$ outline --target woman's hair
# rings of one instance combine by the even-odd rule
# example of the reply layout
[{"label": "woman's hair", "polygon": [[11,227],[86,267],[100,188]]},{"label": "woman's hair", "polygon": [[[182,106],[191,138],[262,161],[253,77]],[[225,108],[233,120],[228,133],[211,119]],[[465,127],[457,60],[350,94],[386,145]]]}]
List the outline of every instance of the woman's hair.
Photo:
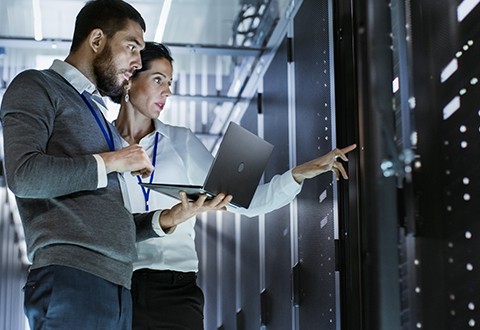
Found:
[{"label": "woman's hair", "polygon": [[93,30],[97,28],[101,29],[108,37],[112,37],[117,32],[122,30],[127,24],[129,19],[138,23],[144,32],[146,31],[146,24],[140,13],[132,6],[126,2],[121,0],[92,0],[87,2],[77,15],[75,25],[74,33],[70,51],[72,52],[78,49],[83,41],[87,38],[88,34]]},{"label": "woman's hair", "polygon": [[[145,71],[151,68],[152,61],[160,59],[166,59],[171,63],[173,62],[173,58],[170,51],[167,46],[163,44],[155,42],[146,42],[145,47],[140,53],[141,55],[142,67],[134,72],[132,77],[129,79],[135,80],[140,72]],[[114,103],[120,104],[122,95],[116,97],[110,97]]]},{"label": "woman's hair", "polygon": [[155,42],[145,42],[145,48],[141,51],[141,55],[142,67],[134,72],[133,78],[135,77],[136,73],[144,71],[150,69],[152,60],[165,59],[172,63],[173,61],[170,50],[163,44]]}]

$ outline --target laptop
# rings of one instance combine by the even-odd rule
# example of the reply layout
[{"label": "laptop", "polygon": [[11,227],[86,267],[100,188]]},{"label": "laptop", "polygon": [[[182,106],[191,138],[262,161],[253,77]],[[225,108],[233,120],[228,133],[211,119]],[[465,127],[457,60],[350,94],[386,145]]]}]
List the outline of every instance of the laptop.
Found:
[{"label": "laptop", "polygon": [[142,186],[175,198],[180,199],[179,195],[180,191],[186,192],[188,198],[193,201],[197,199],[200,194],[206,194],[208,198],[212,198],[220,193],[231,194],[233,198],[229,206],[248,208],[273,150],[273,145],[244,128],[234,122],[230,122],[220,145],[216,156],[209,170],[203,186],[175,184],[149,183],[138,183]]}]

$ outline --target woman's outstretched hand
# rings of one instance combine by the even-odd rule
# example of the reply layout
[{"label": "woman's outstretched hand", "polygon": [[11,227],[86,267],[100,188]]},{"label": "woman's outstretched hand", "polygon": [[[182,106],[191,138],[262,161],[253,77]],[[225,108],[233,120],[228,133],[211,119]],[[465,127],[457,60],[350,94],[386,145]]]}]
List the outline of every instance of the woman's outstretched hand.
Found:
[{"label": "woman's outstretched hand", "polygon": [[342,164],[338,159],[339,158],[344,161],[349,161],[345,155],[356,148],[356,144],[351,145],[341,149],[337,148],[320,157],[299,165],[292,169],[292,174],[294,178],[298,183],[302,183],[304,179],[308,179],[313,178],[323,173],[330,171],[334,172],[337,180],[339,180],[341,175],[345,179],[349,179],[345,169]]}]

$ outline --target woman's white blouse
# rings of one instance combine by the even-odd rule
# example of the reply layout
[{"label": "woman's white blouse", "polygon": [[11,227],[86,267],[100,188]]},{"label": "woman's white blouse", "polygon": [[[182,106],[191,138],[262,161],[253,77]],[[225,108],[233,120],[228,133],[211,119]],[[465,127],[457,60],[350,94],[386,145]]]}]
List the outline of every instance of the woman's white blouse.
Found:
[{"label": "woman's white blouse", "polygon": [[[159,133],[155,166],[152,182],[202,185],[213,160],[213,156],[197,137],[187,128],[167,125],[156,119],[155,124],[156,131],[143,138],[140,143],[152,160],[156,132]],[[159,226],[154,228],[160,237],[146,240],[137,243],[138,258],[134,265],[134,270],[143,268],[189,272],[198,272],[198,259],[195,247],[195,217],[194,217],[177,226],[171,233],[165,234]],[[290,170],[283,174],[275,176],[269,183],[259,186],[248,209],[240,208],[233,208],[228,211],[242,214],[250,217],[266,213],[279,208],[291,202],[300,191],[302,187],[293,178]],[[137,177],[128,173],[124,173],[128,196],[133,213],[145,212],[145,199]],[[154,191],[149,191],[149,210],[164,209],[170,208],[180,201]],[[150,178],[144,178],[142,182],[149,182]]]}]

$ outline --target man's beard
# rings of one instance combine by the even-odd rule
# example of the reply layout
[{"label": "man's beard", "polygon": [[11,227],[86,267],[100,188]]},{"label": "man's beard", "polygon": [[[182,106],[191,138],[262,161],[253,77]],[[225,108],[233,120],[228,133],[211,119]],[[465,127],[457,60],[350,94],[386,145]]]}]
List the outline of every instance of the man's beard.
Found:
[{"label": "man's beard", "polygon": [[94,73],[96,77],[97,83],[97,88],[103,96],[108,96],[111,98],[117,98],[121,96],[123,92],[126,81],[120,84],[118,83],[117,78],[117,74],[116,67],[113,61],[113,58],[111,48],[109,44],[107,44],[103,51],[94,59],[93,66]]}]

